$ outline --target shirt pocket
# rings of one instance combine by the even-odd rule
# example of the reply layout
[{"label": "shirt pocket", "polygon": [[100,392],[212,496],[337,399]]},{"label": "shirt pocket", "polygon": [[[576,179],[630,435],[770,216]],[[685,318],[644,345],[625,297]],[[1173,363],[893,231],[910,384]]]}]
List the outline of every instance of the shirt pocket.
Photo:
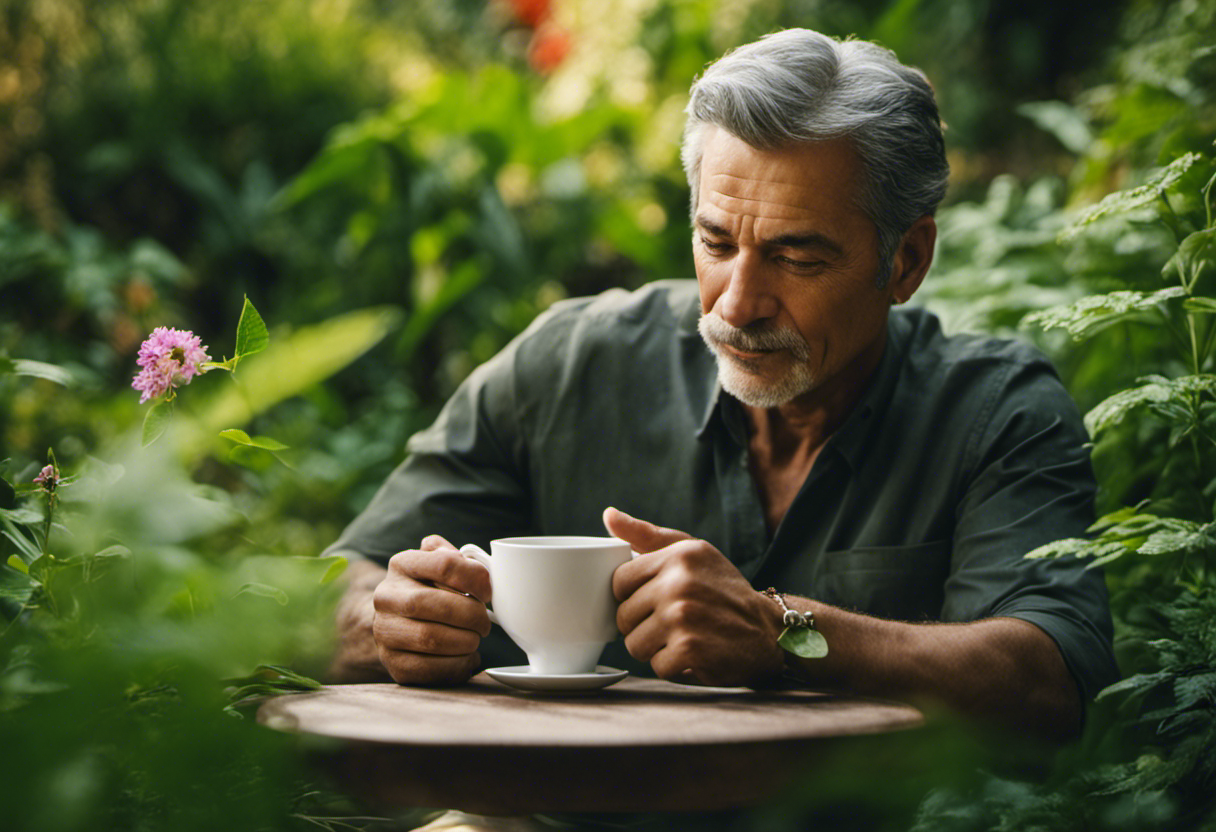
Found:
[{"label": "shirt pocket", "polygon": [[944,585],[949,573],[952,544],[951,540],[939,540],[908,546],[884,547],[864,547],[824,553],[815,582],[815,592],[812,596],[825,603],[883,618],[907,621],[936,620],[940,617],[944,598]]}]

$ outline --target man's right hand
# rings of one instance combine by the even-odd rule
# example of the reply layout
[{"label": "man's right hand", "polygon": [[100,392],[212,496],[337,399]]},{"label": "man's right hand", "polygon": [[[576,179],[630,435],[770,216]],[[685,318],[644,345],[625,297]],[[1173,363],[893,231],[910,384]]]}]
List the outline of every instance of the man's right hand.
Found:
[{"label": "man's right hand", "polygon": [[[487,569],[466,557],[441,536],[430,536],[423,541],[419,549],[400,552],[390,559],[387,572],[372,592],[350,600],[353,614],[339,615],[340,636],[347,652],[369,654],[373,646],[381,665],[398,684],[431,685],[464,683],[476,670],[481,660],[477,651],[481,638],[489,634],[491,625],[486,606],[490,599],[490,581]],[[361,651],[353,642],[363,642]]]}]

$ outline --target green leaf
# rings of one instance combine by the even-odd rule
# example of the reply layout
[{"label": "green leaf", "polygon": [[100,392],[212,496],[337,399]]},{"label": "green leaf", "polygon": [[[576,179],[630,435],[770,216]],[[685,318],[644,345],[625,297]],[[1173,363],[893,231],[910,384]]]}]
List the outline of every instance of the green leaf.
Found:
[{"label": "green leaf", "polygon": [[1183,306],[1185,311],[1200,314],[1216,314],[1216,299],[1205,297],[1190,297],[1185,300]]},{"label": "green leaf", "polygon": [[805,627],[787,627],[779,637],[778,644],[787,651],[804,658],[822,658],[828,654],[828,645],[823,635],[816,630]]},{"label": "green leaf", "polygon": [[267,348],[270,340],[267,328],[263,320],[251,302],[246,295],[237,328],[236,339],[235,358],[240,359],[261,352]]},{"label": "green leaf", "polygon": [[[24,525],[29,526],[41,524],[45,518],[43,513],[27,505],[14,509],[0,509],[0,518]],[[42,491],[40,487],[36,487],[29,489],[29,493],[34,493]]]},{"label": "green leaf", "polygon": [[282,665],[262,663],[257,666],[257,672],[265,678],[268,684],[284,687],[290,686],[298,690],[320,690],[324,685],[320,682]]},{"label": "green leaf", "polygon": [[[1086,414],[1084,421],[1091,437],[1097,437],[1098,433],[1122,421],[1131,410],[1142,405],[1154,406],[1157,411],[1171,420],[1187,422],[1193,421],[1190,405],[1192,396],[1216,393],[1216,375],[1202,374],[1170,379],[1156,375],[1143,378],[1141,386],[1119,392],[1103,401]],[[1169,407],[1173,402],[1182,405],[1181,409],[1173,410]]]},{"label": "green leaf", "polygon": [[142,445],[146,447],[156,441],[167,429],[172,412],[172,402],[165,400],[159,400],[148,410],[143,423],[141,441]]},{"label": "green leaf", "polygon": [[1151,556],[1198,553],[1212,549],[1214,541],[1207,526],[1200,527],[1195,523],[1193,528],[1165,530],[1154,532],[1136,549],[1137,553]]},{"label": "green leaf", "polygon": [[1073,339],[1079,341],[1113,324],[1127,320],[1147,319],[1150,314],[1160,314],[1158,306],[1172,299],[1185,296],[1187,291],[1181,287],[1171,287],[1151,292],[1128,290],[1119,290],[1108,294],[1087,296],[1072,303],[1048,308],[1025,317],[1023,326],[1037,326],[1045,330],[1056,328],[1066,329]]},{"label": "green leaf", "polygon": [[1138,187],[1109,194],[1098,203],[1085,210],[1078,218],[1061,232],[1060,237],[1062,241],[1070,239],[1078,234],[1086,227],[1100,218],[1113,213],[1123,213],[1148,206],[1154,202],[1182,178],[1186,171],[1203,158],[1199,153],[1190,152],[1180,157],[1158,171],[1144,184]]},{"label": "green leaf", "polygon": [[26,554],[31,560],[40,556],[41,552],[37,545],[33,542],[29,540],[15,530],[7,531],[0,532],[0,535],[7,539],[15,545],[18,550]]},{"label": "green leaf", "polygon": [[1079,155],[1083,154],[1092,146],[1093,136],[1085,117],[1075,108],[1061,101],[1025,102],[1016,108],[1017,113],[1031,120],[1041,129],[1053,135],[1067,150]]},{"label": "green leaf", "polygon": [[466,261],[455,266],[443,282],[437,293],[424,303],[420,304],[408,320],[398,340],[399,353],[408,358],[440,317],[460,300],[482,283],[485,277],[485,269],[477,263],[472,261]]},{"label": "green leaf", "polygon": [[1093,532],[1098,532],[1118,526],[1124,528],[1134,525],[1150,525],[1159,519],[1154,515],[1140,512],[1144,504],[1139,504],[1135,506],[1126,506],[1104,515],[1096,520],[1086,531]]},{"label": "green leaf", "polygon": [[252,675],[227,680],[229,704],[224,710],[235,715],[239,715],[235,708],[239,706],[249,704],[270,696],[307,692],[319,690],[323,687],[322,683],[282,666],[270,664],[260,664]]},{"label": "green leaf", "polygon": [[280,337],[263,353],[242,364],[241,375],[236,385],[224,385],[214,398],[198,407],[197,433],[184,438],[187,452],[202,453],[210,446],[216,433],[231,426],[246,423],[255,415],[285,399],[301,393],[339,370],[361,355],[394,328],[400,319],[399,312],[390,308],[377,308],[348,313],[300,330],[286,337]]},{"label": "green leaf", "polygon": [[71,386],[74,382],[73,376],[65,369],[57,365],[37,361],[22,359],[18,359],[13,362],[13,372],[17,375],[21,375],[39,378],[51,381],[62,386]]},{"label": "green leaf", "polygon": [[[1190,234],[1182,240],[1177,250],[1162,269],[1162,275],[1168,279],[1172,277],[1191,290],[1203,274],[1216,268],[1216,228],[1207,228]],[[1216,302],[1206,298],[1201,298],[1212,303]]]},{"label": "green leaf", "polygon": [[1150,674],[1138,674],[1121,680],[1103,689],[1095,698],[1099,701],[1114,695],[1127,692],[1144,693],[1170,678],[1172,674],[1164,671]]},{"label": "green leaf", "polygon": [[98,551],[92,556],[94,559],[125,558],[131,556],[131,550],[128,548],[119,544],[114,544]]},{"label": "green leaf", "polygon": [[263,436],[251,437],[244,431],[239,429],[227,429],[220,432],[219,436],[239,444],[273,452],[286,450],[290,447],[272,438]]},{"label": "green leaf", "polygon": [[266,584],[254,582],[249,582],[240,587],[233,597],[248,593],[254,595],[271,598],[281,605],[287,605],[289,601],[287,593],[281,589]]},{"label": "green leaf", "polygon": [[1092,556],[1094,549],[1098,544],[1091,540],[1080,538],[1065,538],[1036,547],[1023,556],[1029,559],[1041,559],[1067,557],[1071,556],[1080,558]]},{"label": "green leaf", "polygon": [[6,561],[9,566],[25,575],[29,574],[28,565],[18,555],[12,554]]},{"label": "green leaf", "polygon": [[1206,672],[1180,678],[1175,681],[1174,690],[1178,708],[1190,707],[1198,704],[1216,701],[1216,673]]},{"label": "green leaf", "polygon": [[344,557],[336,555],[320,559],[331,562],[320,580],[320,584],[325,585],[331,583],[344,573],[349,565],[349,561]]},{"label": "green leaf", "polygon": [[1121,542],[1107,541],[1097,541],[1079,538],[1068,538],[1039,546],[1027,553],[1024,557],[1031,559],[1057,558],[1066,557],[1112,559],[1132,551]]}]

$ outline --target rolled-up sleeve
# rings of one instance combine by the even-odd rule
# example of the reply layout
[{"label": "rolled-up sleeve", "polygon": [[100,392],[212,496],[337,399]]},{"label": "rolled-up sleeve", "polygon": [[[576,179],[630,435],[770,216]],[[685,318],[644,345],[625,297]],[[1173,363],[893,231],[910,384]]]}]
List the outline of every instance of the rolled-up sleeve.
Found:
[{"label": "rolled-up sleeve", "polygon": [[1045,362],[1008,366],[1002,383],[995,385],[969,440],[967,487],[959,506],[950,574],[946,584],[942,620],[963,621],[991,617],[1014,617],[1035,624],[1054,640],[1086,701],[1119,678],[1112,648],[1112,626],[1102,572],[1077,559],[1027,559],[1025,554],[1038,546],[1065,537],[1075,536],[1092,522],[1095,485],[1085,432],[1074,402]]}]

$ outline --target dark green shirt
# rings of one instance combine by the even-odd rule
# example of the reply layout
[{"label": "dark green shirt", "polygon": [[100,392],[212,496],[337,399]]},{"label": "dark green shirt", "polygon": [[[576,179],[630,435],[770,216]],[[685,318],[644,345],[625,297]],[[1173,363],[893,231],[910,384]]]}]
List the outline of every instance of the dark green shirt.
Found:
[{"label": "dark green shirt", "polygon": [[[1082,534],[1092,520],[1094,483],[1081,416],[1044,356],[1022,343],[979,336],[944,337],[934,316],[920,310],[892,310],[884,356],[860,402],[824,447],[779,528],[770,537],[757,487],[749,472],[746,424],[742,408],[718,386],[715,362],[696,330],[699,305],[695,281],[661,281],[633,293],[618,291],[557,304],[459,388],[433,426],[410,439],[408,457],[328,552],[359,553],[381,561],[434,533],[457,545],[525,534],[603,534],[601,511],[610,505],[657,524],[686,531],[717,546],[757,588],[769,587],[893,620],[961,621],[1008,615],[1034,623],[1055,639],[1086,700],[1117,678],[1111,646],[1111,625],[1102,575],[1076,560],[1027,560],[1022,555],[1042,543]],[[486,666],[526,661],[504,636],[482,643]],[[644,673],[618,642],[605,652],[604,662]]]}]

